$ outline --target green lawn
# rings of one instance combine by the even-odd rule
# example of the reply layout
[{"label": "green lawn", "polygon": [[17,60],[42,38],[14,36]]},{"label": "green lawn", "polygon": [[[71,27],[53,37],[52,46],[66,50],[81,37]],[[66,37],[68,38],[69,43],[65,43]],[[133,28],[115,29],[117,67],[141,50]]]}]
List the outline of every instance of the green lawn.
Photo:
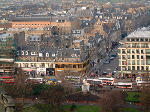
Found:
[{"label": "green lawn", "polygon": [[127,92],[128,97],[127,95],[126,100],[128,102],[139,102],[139,98],[141,94],[140,92]]},{"label": "green lawn", "polygon": [[[77,111],[75,112],[99,112],[100,110],[101,109],[97,106],[93,105],[77,105],[76,108]],[[23,112],[47,112],[48,107],[49,109],[48,105],[44,105],[40,104],[39,105],[35,105],[31,107],[26,108]],[[63,112],[70,112],[70,110],[72,105],[64,105],[63,108]]]},{"label": "green lawn", "polygon": [[[77,112],[99,112],[100,111],[100,107],[95,105],[77,105]],[[71,105],[66,105],[64,106],[65,110],[69,110],[71,107]]]},{"label": "green lawn", "polygon": [[[60,112],[100,112],[100,107],[95,105],[77,105],[75,111],[71,111],[71,106],[73,105],[64,105],[62,111]],[[39,105],[35,105],[31,107],[26,108],[23,112],[47,112],[47,111],[49,107],[48,105],[38,104]],[[139,111],[133,108],[125,108],[121,109],[121,112],[139,112]]]}]

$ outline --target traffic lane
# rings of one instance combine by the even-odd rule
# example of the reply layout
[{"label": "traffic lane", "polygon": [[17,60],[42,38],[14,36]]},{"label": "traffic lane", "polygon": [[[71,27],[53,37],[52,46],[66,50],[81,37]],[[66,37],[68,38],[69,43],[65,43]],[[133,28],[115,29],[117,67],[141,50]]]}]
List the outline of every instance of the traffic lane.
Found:
[{"label": "traffic lane", "polygon": [[104,64],[98,68],[102,71],[99,72],[101,73],[105,72],[110,73],[114,72],[115,68],[118,67],[119,63],[118,56],[116,57],[112,60],[111,59],[109,64]]}]

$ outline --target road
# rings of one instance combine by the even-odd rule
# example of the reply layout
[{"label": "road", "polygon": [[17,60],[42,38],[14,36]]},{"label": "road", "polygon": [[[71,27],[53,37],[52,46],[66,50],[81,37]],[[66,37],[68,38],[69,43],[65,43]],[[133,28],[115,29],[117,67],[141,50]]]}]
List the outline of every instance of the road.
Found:
[{"label": "road", "polygon": [[[113,49],[112,52],[111,50],[109,54],[108,52],[108,55],[98,63],[94,66],[94,72],[96,73],[97,71],[98,74],[102,74],[104,72],[110,73],[114,72],[115,68],[118,67],[119,63],[118,56],[117,56],[112,60],[111,61],[110,58],[111,55],[116,55],[118,52],[118,48]],[[107,64],[103,62],[107,61],[105,60],[110,60],[110,61],[111,62]]]}]

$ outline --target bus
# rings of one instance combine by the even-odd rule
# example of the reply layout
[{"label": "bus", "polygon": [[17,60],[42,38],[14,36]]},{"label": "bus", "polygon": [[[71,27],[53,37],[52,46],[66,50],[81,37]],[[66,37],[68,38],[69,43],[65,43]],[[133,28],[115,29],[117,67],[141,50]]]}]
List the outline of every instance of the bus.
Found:
[{"label": "bus", "polygon": [[3,84],[4,83],[8,84],[15,83],[14,78],[15,77],[9,76],[2,76],[1,78],[0,76],[0,80]]},{"label": "bus", "polygon": [[133,85],[132,83],[119,82],[114,84],[117,88],[128,89],[132,89]]},{"label": "bus", "polygon": [[117,81],[115,80],[117,79],[113,78],[101,77],[103,78],[99,78],[97,79],[101,80],[103,85],[115,85],[113,84]]},{"label": "bus", "polygon": [[90,85],[90,86],[94,86],[103,87],[102,81],[98,79],[86,79],[87,83],[91,84]]}]

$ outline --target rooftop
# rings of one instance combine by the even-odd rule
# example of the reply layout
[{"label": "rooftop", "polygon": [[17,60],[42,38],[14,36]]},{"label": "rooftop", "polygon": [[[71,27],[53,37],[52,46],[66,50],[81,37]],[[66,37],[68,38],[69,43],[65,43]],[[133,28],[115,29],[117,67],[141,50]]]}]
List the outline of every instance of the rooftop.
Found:
[{"label": "rooftop", "polygon": [[140,29],[138,29],[127,36],[127,38],[140,38],[138,37],[146,38],[150,38],[150,27],[144,27]]}]

